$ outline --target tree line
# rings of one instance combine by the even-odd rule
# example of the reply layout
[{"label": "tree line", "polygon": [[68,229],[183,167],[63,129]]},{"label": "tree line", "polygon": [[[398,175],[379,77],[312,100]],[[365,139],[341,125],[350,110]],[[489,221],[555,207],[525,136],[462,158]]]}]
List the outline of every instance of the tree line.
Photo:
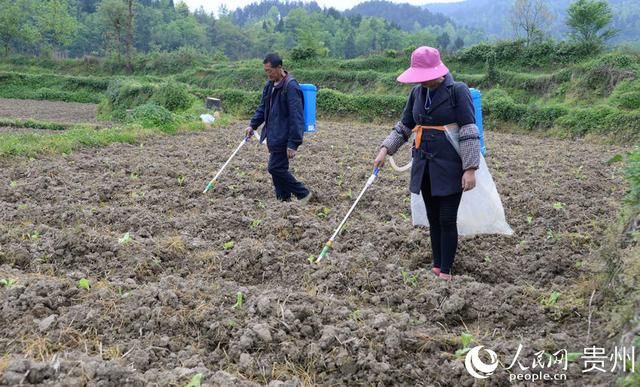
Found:
[{"label": "tree line", "polygon": [[[14,53],[39,56],[80,57],[86,55],[108,57],[131,68],[134,55],[152,52],[170,52],[187,48],[222,59],[239,59],[260,57],[270,51],[288,52],[298,59],[317,57],[351,58],[387,50],[401,50],[420,45],[431,45],[446,51],[454,51],[485,39],[481,32],[457,25],[453,20],[417,7],[377,0],[359,5],[345,12],[319,7],[317,3],[287,2],[267,0],[231,12],[222,6],[217,16],[201,7],[191,11],[184,2],[175,3],[171,0],[0,0],[0,42],[5,56]],[[598,48],[616,32],[610,26],[612,15],[608,2],[601,0],[577,0],[569,7],[567,24],[573,40],[589,42]],[[545,28],[553,17],[545,0],[516,0],[510,15],[515,30],[522,33],[527,43],[548,39]]]}]

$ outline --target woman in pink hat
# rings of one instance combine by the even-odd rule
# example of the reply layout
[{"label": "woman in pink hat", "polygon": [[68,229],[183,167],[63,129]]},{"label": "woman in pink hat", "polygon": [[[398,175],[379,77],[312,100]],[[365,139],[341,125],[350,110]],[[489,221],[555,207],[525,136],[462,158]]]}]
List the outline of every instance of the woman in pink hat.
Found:
[{"label": "woman in pink hat", "polygon": [[[457,221],[457,213],[463,191],[472,190],[475,186],[475,170],[479,167],[480,157],[479,133],[475,121],[474,108],[468,86],[464,83],[455,81],[446,66],[442,63],[438,49],[422,46],[413,51],[411,58],[411,66],[396,79],[400,82],[416,84],[410,94],[401,119],[383,142],[373,164],[377,167],[383,167],[386,155],[393,155],[411,136],[413,131],[416,135],[412,150],[412,159],[410,191],[415,194],[422,194],[427,211],[433,257],[433,265],[432,272],[441,279],[450,280],[458,242]],[[455,148],[451,134],[454,131],[459,135]]]}]

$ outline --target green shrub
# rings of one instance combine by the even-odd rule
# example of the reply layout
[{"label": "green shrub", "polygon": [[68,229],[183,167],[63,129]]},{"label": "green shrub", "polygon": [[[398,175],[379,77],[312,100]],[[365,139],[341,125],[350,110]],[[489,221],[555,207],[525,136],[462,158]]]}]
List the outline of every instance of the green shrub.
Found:
[{"label": "green shrub", "polygon": [[126,111],[146,103],[152,97],[154,89],[152,85],[148,84],[143,84],[135,80],[129,79],[119,79],[110,82],[106,92],[107,100],[114,119],[123,119],[126,115]]},{"label": "green shrub", "polygon": [[593,132],[603,132],[612,127],[612,121],[619,112],[617,109],[604,105],[600,105],[592,107],[572,109],[568,114],[558,119],[558,123],[560,127],[567,129],[574,135],[584,135]]},{"label": "green shrub", "polygon": [[625,175],[630,184],[630,191],[627,197],[627,199],[632,206],[640,207],[640,147],[636,146],[636,148],[628,155],[625,166]]},{"label": "green shrub", "polygon": [[[148,54],[136,57],[136,62],[134,66],[137,71],[157,73],[161,74],[180,73],[190,68],[203,66],[212,62],[213,59],[191,47],[182,47],[175,51],[167,52],[154,51]],[[223,61],[227,59],[216,52],[215,59],[218,61]]]},{"label": "green shrub", "polygon": [[496,65],[503,67],[510,67],[514,65],[530,68],[541,67],[557,64],[561,64],[574,63],[597,53],[592,50],[588,47],[582,44],[563,42],[556,43],[551,40],[533,43],[527,46],[525,40],[516,40],[512,41],[500,41],[494,44],[482,43],[467,48],[454,55],[452,58],[466,65],[476,65],[479,63],[485,63],[494,56]]},{"label": "green shrub", "polygon": [[318,114],[330,117],[353,117],[360,120],[369,121],[391,120],[399,118],[403,110],[406,103],[406,97],[394,96],[354,95],[345,94],[332,90],[322,89],[318,91],[317,102]]},{"label": "green shrub", "polygon": [[396,50],[390,49],[386,49],[383,54],[384,54],[385,57],[390,58],[394,58],[398,57],[398,53]]},{"label": "green shrub", "polygon": [[525,115],[517,122],[528,129],[551,129],[555,124],[557,119],[567,114],[570,111],[566,107],[558,105],[550,105],[544,106],[536,105],[532,105],[527,108]]},{"label": "green shrub", "polygon": [[304,48],[300,47],[296,47],[291,50],[290,55],[291,60],[296,61],[304,61],[311,60],[315,59],[319,57],[319,53],[315,49],[307,47]]},{"label": "green shrub", "polygon": [[609,97],[609,102],[613,105],[620,108],[632,110],[635,109],[640,109],[640,80],[628,81],[629,80],[620,82]]},{"label": "green shrub", "polygon": [[163,131],[169,133],[174,133],[177,126],[177,120],[173,113],[161,106],[152,103],[148,103],[137,107],[127,115],[127,119],[129,122],[141,124],[143,128],[159,128]]},{"label": "green shrub", "polygon": [[512,97],[508,95],[506,91],[499,89],[493,89],[484,93],[483,104],[483,111],[488,115],[501,120],[507,121],[518,122],[527,112],[527,107],[523,104],[518,104],[513,101]]},{"label": "green shrub", "polygon": [[100,101],[102,94],[107,89],[108,81],[105,79],[89,77],[64,76],[52,74],[30,74],[11,72],[0,72],[0,97],[47,100],[57,100],[71,102],[75,102],[96,103]]},{"label": "green shrub", "polygon": [[186,110],[192,105],[192,98],[187,91],[185,86],[174,82],[170,82],[160,85],[154,92],[151,100],[161,106],[173,112]]}]

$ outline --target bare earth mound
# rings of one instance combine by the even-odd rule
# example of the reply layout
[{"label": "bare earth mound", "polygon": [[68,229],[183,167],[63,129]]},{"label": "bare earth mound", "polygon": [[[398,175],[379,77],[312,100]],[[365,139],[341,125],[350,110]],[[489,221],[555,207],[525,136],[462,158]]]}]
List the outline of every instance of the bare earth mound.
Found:
[{"label": "bare earth mound", "polygon": [[[476,344],[495,350],[507,367],[522,343],[521,364],[530,367],[536,351],[581,352],[586,345],[609,346],[607,326],[609,317],[599,296],[594,297],[589,335],[589,300],[594,285],[592,269],[599,263],[593,254],[607,226],[616,219],[625,187],[619,165],[608,166],[606,160],[624,149],[487,132],[488,160],[515,236],[481,236],[462,240],[450,285],[431,276],[428,231],[411,227],[407,176],[385,168],[360,204],[327,260],[317,266],[306,259],[317,255],[370,175],[373,155],[389,128],[320,122],[320,133],[307,135],[293,166],[296,175],[313,189],[318,199],[307,206],[275,201],[266,167],[266,151],[251,142],[228,167],[215,190],[204,196],[202,189],[240,141],[243,123],[202,133],[157,138],[136,146],[118,144],[100,149],[82,149],[69,156],[0,160],[0,277],[18,280],[11,288],[0,288],[0,354],[0,384],[39,383],[130,385],[185,383],[197,372],[213,385],[250,385],[278,380],[309,384],[472,385],[474,380],[465,369],[463,356],[456,356],[462,332],[470,331]],[[583,373],[582,362],[570,362],[566,380],[573,385],[608,383],[615,377],[610,373]],[[487,382],[491,385],[507,385],[509,375],[501,366]],[[91,291],[76,288],[83,276],[91,281]],[[239,291],[246,297],[244,303],[234,308]],[[549,301],[552,290],[560,293],[558,300]]]},{"label": "bare earth mound", "polygon": [[65,123],[96,123],[97,105],[84,103],[65,102],[38,100],[4,99],[0,97],[0,118],[21,119],[32,119],[42,121]]}]

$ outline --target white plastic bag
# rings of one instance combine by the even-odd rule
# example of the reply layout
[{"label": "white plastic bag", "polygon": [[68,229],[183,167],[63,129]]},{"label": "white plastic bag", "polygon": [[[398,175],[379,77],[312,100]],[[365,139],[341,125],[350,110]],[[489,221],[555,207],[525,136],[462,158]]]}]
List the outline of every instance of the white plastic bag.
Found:
[{"label": "white plastic bag", "polygon": [[[457,218],[458,235],[467,236],[482,234],[497,234],[512,235],[513,231],[506,221],[503,207],[493,179],[484,158],[481,154],[479,167],[475,174],[476,180],[476,186],[472,190],[463,192]],[[411,205],[413,225],[429,226],[425,205],[422,195],[411,193]],[[459,129],[446,129],[447,138],[459,154]]]},{"label": "white plastic bag", "polygon": [[[491,175],[485,162],[484,157],[480,156],[479,168],[476,172],[476,185],[474,189],[463,193],[457,217],[458,235],[467,236],[482,234],[497,234],[512,235],[513,231],[506,221],[502,203]],[[422,195],[411,193],[411,200],[412,220],[414,225],[429,226],[425,205]]]},{"label": "white plastic bag", "polygon": [[216,118],[213,116],[209,114],[201,114],[200,117],[203,123],[209,124],[214,122]]}]

